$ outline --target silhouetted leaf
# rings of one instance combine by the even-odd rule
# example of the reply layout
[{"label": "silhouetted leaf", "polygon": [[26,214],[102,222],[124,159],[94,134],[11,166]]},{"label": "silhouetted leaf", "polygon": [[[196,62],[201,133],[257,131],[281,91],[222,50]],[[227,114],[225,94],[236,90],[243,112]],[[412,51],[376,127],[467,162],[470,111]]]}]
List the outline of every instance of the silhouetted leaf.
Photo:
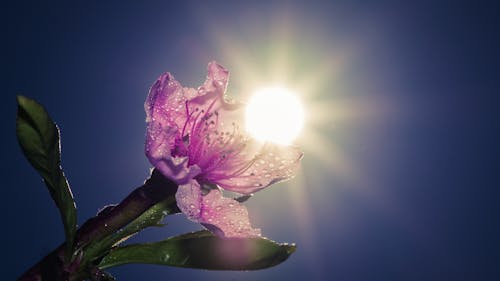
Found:
[{"label": "silhouetted leaf", "polygon": [[70,188],[60,165],[60,147],[59,130],[42,105],[31,99],[19,95],[17,98],[18,104],[17,123],[17,137],[24,154],[32,165],[39,173],[43,178],[45,183],[48,188],[52,198],[56,204],[60,212],[63,221],[66,238],[66,258],[69,259],[71,254],[76,228],[77,219],[76,214],[76,208]]},{"label": "silhouetted leaf", "polygon": [[295,250],[295,245],[283,244],[279,244],[266,238],[222,238],[215,236],[208,231],[204,230],[170,238],[160,242],[141,244],[135,244],[127,246],[114,248],[101,262],[99,267],[103,269],[124,264],[134,263],[158,264],[163,265],[214,270],[254,270],[266,268],[276,265],[286,260]]},{"label": "silhouetted leaf", "polygon": [[115,233],[106,237],[99,241],[94,242],[90,246],[86,248],[86,253],[87,257],[92,259],[101,257],[108,252],[112,247],[121,243],[140,231],[148,227],[154,227],[165,226],[161,223],[166,215],[178,213],[180,211],[177,207],[174,195],[172,195],[154,205],[149,209],[129,224]]}]

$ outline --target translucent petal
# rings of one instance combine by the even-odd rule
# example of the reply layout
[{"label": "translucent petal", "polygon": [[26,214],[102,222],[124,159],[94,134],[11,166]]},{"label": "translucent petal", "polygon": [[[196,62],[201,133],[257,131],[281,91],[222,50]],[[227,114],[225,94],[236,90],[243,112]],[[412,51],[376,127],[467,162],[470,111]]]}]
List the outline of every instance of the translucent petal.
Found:
[{"label": "translucent petal", "polygon": [[207,179],[212,182],[217,184],[224,189],[244,194],[248,194],[253,193],[270,185],[293,177],[298,167],[303,154],[298,148],[291,146],[280,146],[272,144],[264,144],[260,149],[254,152],[248,145],[248,153],[254,156],[249,160],[236,162],[237,159],[233,159],[233,161],[207,175]]},{"label": "translucent petal", "polygon": [[179,82],[169,73],[162,74],[151,88],[145,103],[147,130],[145,152],[151,163],[166,176],[180,184],[184,184],[191,178],[200,173],[200,167],[196,164],[205,149],[203,142],[208,136],[202,125],[209,119],[208,112],[214,117],[217,109],[223,110],[222,108],[230,110],[232,106],[224,101],[224,93],[227,85],[228,71],[218,64],[211,62],[208,67],[208,74],[204,85],[196,90],[189,88],[183,88]]},{"label": "translucent petal", "polygon": [[253,229],[250,223],[247,209],[241,204],[234,199],[223,197],[222,192],[217,189],[213,189],[207,194],[203,196],[199,183],[195,180],[191,180],[188,184],[180,185],[176,195],[177,204],[179,208],[190,220],[203,224],[210,230],[221,236],[228,238],[233,237],[253,237],[260,236],[260,229]]},{"label": "translucent petal", "polygon": [[145,153],[152,165],[162,172],[162,174],[180,184],[186,183],[192,178],[200,173],[199,167],[195,165],[188,165],[188,159],[186,153],[178,153],[181,149],[178,141],[181,137],[179,129],[180,124],[184,124],[186,121],[185,106],[187,95],[193,95],[193,93],[185,90],[181,86],[174,78],[171,74],[167,73],[159,77],[151,89],[145,104],[147,127],[145,149]]},{"label": "translucent petal", "polygon": [[187,100],[193,98],[196,94],[188,89],[184,89],[180,84],[171,74],[167,72],[161,75],[153,85],[150,90],[144,106],[146,113],[146,121],[148,125],[152,123],[159,125],[163,128],[168,127],[181,128],[186,121],[186,113],[185,104]]}]

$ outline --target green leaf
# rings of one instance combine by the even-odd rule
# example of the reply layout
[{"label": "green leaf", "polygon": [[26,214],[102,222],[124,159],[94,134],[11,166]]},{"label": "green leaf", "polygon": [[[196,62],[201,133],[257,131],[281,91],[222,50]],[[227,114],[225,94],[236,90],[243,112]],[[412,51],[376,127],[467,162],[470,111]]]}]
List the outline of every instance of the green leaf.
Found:
[{"label": "green leaf", "polygon": [[110,273],[102,271],[98,268],[95,267],[91,269],[90,279],[93,281],[114,281],[116,280]]},{"label": "green leaf", "polygon": [[17,97],[18,106],[17,121],[16,119],[18,141],[27,159],[43,178],[45,183],[48,188],[52,198],[58,207],[64,226],[66,238],[66,260],[70,259],[76,228],[77,219],[76,214],[76,209],[72,193],[62,169],[60,165],[60,141],[59,130],[42,105],[31,99],[21,96]]},{"label": "green leaf", "polygon": [[85,249],[86,255],[88,258],[93,259],[101,257],[108,252],[112,247],[121,243],[140,231],[148,227],[158,227],[165,226],[161,223],[167,215],[178,213],[180,211],[177,207],[174,195],[170,196],[156,204],[126,226],[113,234],[93,243]]},{"label": "green leaf", "polygon": [[165,226],[161,223],[166,215],[177,213],[178,211],[174,195],[154,205],[140,216],[125,227],[119,231],[115,233],[112,237],[113,245],[117,243],[121,240],[125,239],[148,227],[152,227],[154,226],[158,227]]},{"label": "green leaf", "polygon": [[296,245],[280,244],[265,238],[224,238],[216,237],[208,231],[200,231],[169,238],[160,242],[141,244],[135,244],[113,249],[108,255],[104,257],[99,266],[102,269],[130,263],[141,263],[214,270],[254,270],[267,268],[278,264],[286,260],[296,249]]}]

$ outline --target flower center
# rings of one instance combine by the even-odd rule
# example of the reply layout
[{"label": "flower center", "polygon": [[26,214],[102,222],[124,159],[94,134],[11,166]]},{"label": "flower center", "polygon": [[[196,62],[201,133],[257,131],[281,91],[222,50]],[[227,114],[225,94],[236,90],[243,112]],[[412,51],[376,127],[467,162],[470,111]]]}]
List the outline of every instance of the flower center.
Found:
[{"label": "flower center", "polygon": [[229,168],[242,164],[234,160],[241,152],[246,145],[246,139],[240,132],[238,124],[234,122],[225,128],[219,118],[220,113],[216,110],[212,110],[216,101],[213,101],[206,110],[195,107],[193,112],[189,113],[189,107],[186,103],[186,109],[188,112],[188,117],[182,133],[183,136],[182,141],[187,150],[185,153],[189,159],[188,165],[198,165],[203,172],[197,177],[202,180],[206,178],[211,172],[220,168],[223,169]]}]

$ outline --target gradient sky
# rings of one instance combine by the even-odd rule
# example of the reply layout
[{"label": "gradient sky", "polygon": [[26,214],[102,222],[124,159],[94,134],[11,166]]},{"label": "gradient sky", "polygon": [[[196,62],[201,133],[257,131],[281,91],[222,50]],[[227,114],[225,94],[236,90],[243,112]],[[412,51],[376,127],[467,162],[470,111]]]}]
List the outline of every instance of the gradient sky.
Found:
[{"label": "gradient sky", "polygon": [[[1,124],[2,131],[1,160],[4,261],[2,265],[2,280],[13,280],[62,241],[63,232],[58,213],[40,179],[24,158],[15,138],[16,94],[22,93],[43,103],[62,130],[62,163],[76,199],[80,224],[93,215],[104,205],[118,202],[144,181],[150,166],[143,153],[145,130],[143,104],[149,87],[162,72],[169,71],[186,86],[197,86],[204,80],[207,62],[215,59],[231,71],[229,95],[245,99],[253,88],[278,82],[299,90],[308,117],[306,127],[297,142],[305,151],[301,171],[295,179],[260,192],[247,204],[254,224],[263,229],[263,235],[277,241],[298,243],[298,251],[284,264],[267,270],[252,272],[212,272],[147,265],[127,265],[110,270],[120,281],[137,280],[360,280],[500,280],[500,267],[498,213],[498,140],[494,137],[499,128],[495,118],[498,102],[498,7],[486,1],[368,1],[303,1],[236,1],[230,5],[222,1],[92,1],[71,1],[49,4],[38,1],[10,1],[3,13],[3,38]],[[167,227],[145,231],[131,241],[153,241],[200,228],[180,215],[167,218]]]}]

